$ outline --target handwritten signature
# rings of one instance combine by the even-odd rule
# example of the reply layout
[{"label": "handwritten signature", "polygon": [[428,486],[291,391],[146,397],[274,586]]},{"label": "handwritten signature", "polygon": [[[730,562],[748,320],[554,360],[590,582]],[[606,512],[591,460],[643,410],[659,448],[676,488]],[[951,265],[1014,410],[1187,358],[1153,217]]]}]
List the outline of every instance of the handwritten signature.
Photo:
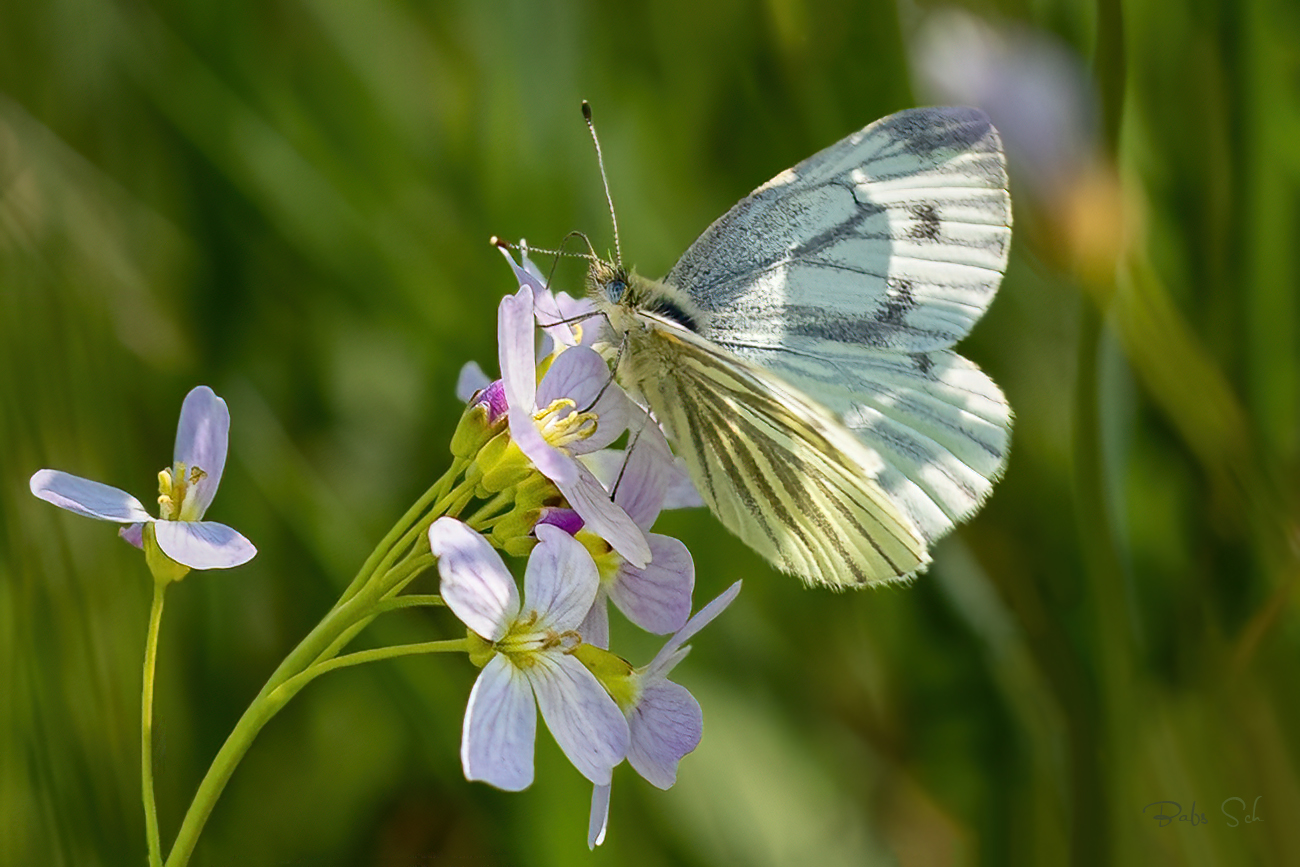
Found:
[{"label": "handwritten signature", "polygon": [[[1189,812],[1184,813],[1180,804],[1173,801],[1157,801],[1147,805],[1142,811],[1145,816],[1150,808],[1157,808],[1151,816],[1161,828],[1166,827],[1175,821],[1186,822],[1192,827],[1209,823],[1205,812],[1197,812],[1195,800]],[[1229,797],[1222,802],[1220,809],[1228,821],[1227,827],[1238,827],[1243,821],[1247,823],[1262,822],[1264,817],[1258,815],[1258,805],[1262,796],[1256,796],[1248,814],[1239,817],[1229,810],[1229,805],[1235,803],[1240,805],[1239,811],[1244,813],[1246,806],[1245,800],[1239,797]]]}]

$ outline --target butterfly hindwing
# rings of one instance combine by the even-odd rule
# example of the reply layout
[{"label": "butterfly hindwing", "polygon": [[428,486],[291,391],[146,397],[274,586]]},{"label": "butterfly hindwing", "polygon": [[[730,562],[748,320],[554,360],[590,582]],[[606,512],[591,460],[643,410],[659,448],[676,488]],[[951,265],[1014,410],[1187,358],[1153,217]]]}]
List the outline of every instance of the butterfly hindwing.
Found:
[{"label": "butterfly hindwing", "polygon": [[644,315],[654,326],[634,339],[629,374],[683,455],[704,501],[726,527],[779,568],[815,583],[843,587],[910,577],[929,563],[923,538],[872,476],[885,468],[878,455],[842,427],[833,417],[761,367],[752,366],[656,315]]},{"label": "butterfly hindwing", "polygon": [[835,415],[841,423],[879,453],[886,466],[875,478],[930,543],[978,510],[1006,465],[1012,419],[1010,407],[996,384],[974,364],[948,349],[911,355],[883,352],[860,346],[804,339],[782,348],[736,350],[741,359],[772,372]]}]

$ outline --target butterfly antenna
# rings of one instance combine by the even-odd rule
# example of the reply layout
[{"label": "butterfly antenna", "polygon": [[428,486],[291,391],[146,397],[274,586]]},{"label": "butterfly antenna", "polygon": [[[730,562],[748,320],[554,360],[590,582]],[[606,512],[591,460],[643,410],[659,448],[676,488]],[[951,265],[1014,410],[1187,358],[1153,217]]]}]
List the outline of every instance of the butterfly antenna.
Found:
[{"label": "butterfly antenna", "polygon": [[[599,258],[586,234],[576,231],[572,231],[563,238],[559,249],[554,250],[530,247],[524,240],[517,244],[505,241],[497,236],[490,237],[490,243],[498,248],[519,251],[523,257],[527,258],[530,252],[548,255],[555,257],[545,283],[549,289],[557,266],[559,257],[581,258],[590,262],[598,262]],[[564,249],[565,244],[571,239],[576,237],[580,239],[587,245],[589,252],[584,254],[570,251]]]},{"label": "butterfly antenna", "polygon": [[587,101],[583,99],[582,106],[582,112],[594,144],[603,184],[612,222],[616,257],[616,264],[622,268],[621,248],[617,220],[607,176],[603,160],[603,156],[600,144],[593,120],[591,107]]},{"label": "butterfly antenna", "polygon": [[[518,251],[526,258],[530,252],[539,253],[556,257],[544,284],[549,289],[552,283],[559,257],[581,258],[591,262],[600,261],[591,243],[585,234],[578,231],[572,231],[562,240],[560,249],[555,250],[532,248],[524,241],[516,244],[492,235],[489,243],[498,248]],[[579,323],[598,315],[608,317],[603,313],[589,312],[566,318],[561,318],[551,322],[539,322],[544,328],[555,325]],[[588,247],[590,253],[578,253],[562,249],[563,245],[575,237],[581,239]],[[597,398],[604,392],[603,388]]]},{"label": "butterfly antenna", "polygon": [[562,244],[572,237],[578,237],[586,243],[590,251],[589,253],[578,253],[561,249],[553,250],[533,247],[523,242],[518,244],[506,241],[497,236],[493,236],[488,240],[493,246],[504,249],[519,251],[522,255],[527,256],[531,253],[537,253],[550,256],[580,258],[590,261],[598,261],[599,257],[595,253],[591,244],[584,234],[575,231],[566,235]]}]

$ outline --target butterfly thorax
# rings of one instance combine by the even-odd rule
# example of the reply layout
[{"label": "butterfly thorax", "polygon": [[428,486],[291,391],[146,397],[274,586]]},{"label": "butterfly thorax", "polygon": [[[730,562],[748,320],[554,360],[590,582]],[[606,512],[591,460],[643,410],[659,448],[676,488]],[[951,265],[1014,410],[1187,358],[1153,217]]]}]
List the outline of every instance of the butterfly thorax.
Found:
[{"label": "butterfly thorax", "polygon": [[704,313],[684,292],[667,283],[649,280],[627,270],[624,266],[598,260],[593,263],[588,273],[588,291],[600,310],[607,316],[615,333],[626,334],[634,330],[643,330],[651,326],[644,318],[638,320],[637,314],[655,314],[686,330],[699,333],[704,323]]}]

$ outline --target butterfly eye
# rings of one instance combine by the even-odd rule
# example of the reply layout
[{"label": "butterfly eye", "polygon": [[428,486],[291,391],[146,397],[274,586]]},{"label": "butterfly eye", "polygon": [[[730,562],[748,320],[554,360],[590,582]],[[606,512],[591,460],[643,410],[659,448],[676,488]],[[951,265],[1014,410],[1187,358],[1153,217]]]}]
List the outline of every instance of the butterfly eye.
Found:
[{"label": "butterfly eye", "polygon": [[625,281],[616,278],[606,283],[605,290],[609,301],[613,303],[619,303],[627,287]]}]

